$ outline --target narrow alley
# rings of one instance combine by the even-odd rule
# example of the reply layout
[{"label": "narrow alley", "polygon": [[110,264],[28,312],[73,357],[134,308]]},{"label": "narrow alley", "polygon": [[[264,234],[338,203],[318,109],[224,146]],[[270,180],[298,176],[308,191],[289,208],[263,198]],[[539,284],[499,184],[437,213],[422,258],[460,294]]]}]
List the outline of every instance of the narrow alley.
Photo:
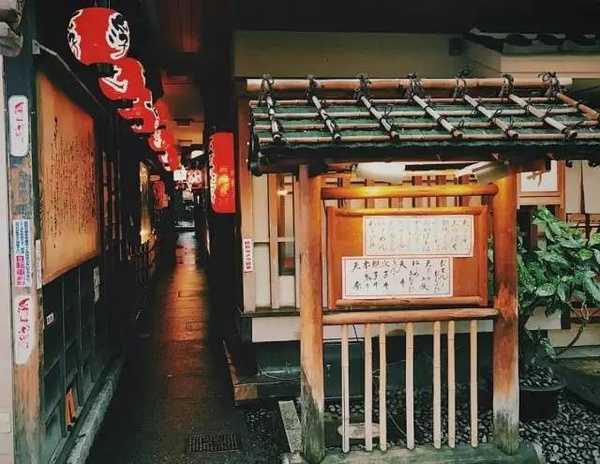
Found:
[{"label": "narrow alley", "polygon": [[[147,308],[148,314],[141,316],[137,336],[133,337],[128,360],[115,396],[88,460],[88,464],[225,463],[268,463],[269,459],[260,443],[247,444],[244,410],[234,408],[230,382],[216,320],[211,320],[208,302],[208,288],[206,275],[198,264],[196,242],[193,231],[179,234],[174,257],[172,255],[158,278],[155,289]],[[213,453],[194,452],[190,447],[190,438],[195,435],[198,443],[216,447],[221,438],[233,451]]]}]

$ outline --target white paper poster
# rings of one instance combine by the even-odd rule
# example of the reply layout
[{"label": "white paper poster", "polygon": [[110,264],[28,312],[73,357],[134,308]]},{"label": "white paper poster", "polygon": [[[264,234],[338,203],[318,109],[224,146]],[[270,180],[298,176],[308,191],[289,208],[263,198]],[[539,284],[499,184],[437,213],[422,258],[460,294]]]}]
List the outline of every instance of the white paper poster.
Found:
[{"label": "white paper poster", "polygon": [[391,256],[398,255],[421,256],[440,256],[469,257],[473,256],[474,230],[474,215],[430,215],[428,216],[367,216],[363,217],[364,245],[364,254],[368,256]]},{"label": "white paper poster", "polygon": [[15,287],[20,288],[31,287],[32,283],[31,234],[31,221],[28,219],[20,219],[18,220],[13,220],[13,247],[14,283]]},{"label": "white paper poster", "polygon": [[34,344],[35,324],[35,317],[32,297],[29,295],[23,295],[15,298],[13,312],[14,310],[14,345],[15,363],[18,365],[26,364],[33,349]]},{"label": "white paper poster", "polygon": [[28,99],[24,96],[16,95],[10,97],[8,101],[9,131],[9,135],[10,155],[17,157],[25,157],[29,152],[29,141],[30,137],[29,122],[29,112]]},{"label": "white paper poster", "polygon": [[343,299],[350,299],[420,298],[435,297],[447,297],[452,296],[452,258],[446,257],[407,257],[393,256],[371,257],[365,256],[361,257],[342,257]]},{"label": "white paper poster", "polygon": [[254,247],[253,240],[249,238],[243,238],[243,272],[247,273],[254,271]]},{"label": "white paper poster", "polygon": [[543,192],[558,191],[558,165],[556,161],[551,161],[551,166],[549,171],[538,171],[521,173],[521,186],[520,188],[522,192]]}]

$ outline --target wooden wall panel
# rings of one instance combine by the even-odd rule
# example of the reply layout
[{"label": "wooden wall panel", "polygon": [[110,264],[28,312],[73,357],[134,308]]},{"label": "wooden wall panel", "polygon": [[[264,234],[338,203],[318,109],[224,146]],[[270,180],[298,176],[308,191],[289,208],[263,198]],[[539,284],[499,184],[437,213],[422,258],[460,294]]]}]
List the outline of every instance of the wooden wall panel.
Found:
[{"label": "wooden wall panel", "polygon": [[69,270],[99,254],[100,246],[97,169],[96,154],[96,142],[93,118],[64,94],[43,74],[39,74],[37,79],[38,99],[38,130],[42,256],[43,283],[47,283]]}]

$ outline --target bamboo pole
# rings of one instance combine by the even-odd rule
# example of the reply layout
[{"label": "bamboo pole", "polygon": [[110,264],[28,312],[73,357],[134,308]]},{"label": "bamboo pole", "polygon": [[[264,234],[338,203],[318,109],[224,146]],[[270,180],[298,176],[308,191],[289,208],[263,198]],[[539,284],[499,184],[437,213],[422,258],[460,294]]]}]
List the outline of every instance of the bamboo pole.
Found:
[{"label": "bamboo pole", "polygon": [[499,309],[499,315],[494,325],[493,347],[494,397],[494,432],[496,445],[508,454],[515,454],[519,445],[519,389],[518,366],[518,321],[517,298],[517,270],[516,253],[517,231],[516,217],[517,191],[516,173],[512,172],[507,176],[495,182],[500,190],[493,200],[493,220],[495,288],[496,292],[494,305]]},{"label": "bamboo pole", "polygon": [[[338,130],[361,130],[378,129],[381,125],[374,123],[337,123]],[[395,123],[396,129],[435,129],[438,125],[433,122],[412,122],[408,123]],[[318,123],[302,123],[286,125],[286,131],[318,130],[322,129],[322,124]],[[531,121],[515,122],[510,126],[515,129],[523,128],[526,129],[537,129],[546,127],[545,122],[537,121]],[[485,129],[490,128],[491,123],[487,121],[464,122],[462,127],[466,129]],[[579,127],[597,127],[600,121],[591,120],[579,122]],[[270,125],[264,124],[256,124],[254,128],[257,131],[270,131]]]},{"label": "bamboo pole", "polygon": [[455,321],[448,321],[448,328],[447,336],[448,344],[448,445],[450,448],[454,448],[456,444],[456,430],[455,407],[455,395],[456,391],[455,384]]},{"label": "bamboo pole", "polygon": [[265,97],[265,101],[267,105],[268,117],[270,121],[273,140],[277,142],[281,141],[282,138],[280,125],[276,118],[275,111],[275,106],[274,101],[271,95],[267,94]]},{"label": "bamboo pole", "polygon": [[414,386],[413,377],[414,341],[414,324],[410,322],[406,324],[405,332],[406,340],[406,361],[405,365],[406,413],[406,426],[407,448],[410,449],[414,449],[415,445],[414,428]]},{"label": "bamboo pole", "polygon": [[514,139],[514,138],[518,138],[519,134],[511,128],[511,126],[500,118],[495,116],[493,112],[487,109],[479,102],[474,99],[468,95],[464,95],[463,99],[468,103],[475,109],[487,118],[491,122],[501,129],[505,133],[507,137]]},{"label": "bamboo pole", "polygon": [[[276,117],[280,120],[309,119],[315,119],[319,117],[318,112],[278,112]],[[329,116],[334,119],[347,118],[366,118],[370,117],[370,113],[363,111],[329,111]],[[428,114],[422,110],[394,110],[387,114],[390,117],[424,117]],[[473,115],[473,108],[461,110],[438,110],[439,116],[454,117],[467,117]],[[548,114],[557,115],[579,114],[576,108],[566,106],[551,109]],[[507,116],[524,116],[528,114],[524,109],[503,109],[502,115]],[[270,119],[268,113],[255,112],[253,114],[254,119],[258,121]]]},{"label": "bamboo pole", "polygon": [[359,100],[367,109],[372,117],[373,117],[377,120],[379,125],[386,131],[391,139],[397,139],[399,134],[396,130],[394,130],[393,126],[381,112],[376,109],[368,97],[362,94],[359,99]]},{"label": "bamboo pole", "polygon": [[386,397],[387,375],[386,336],[386,331],[385,324],[379,324],[379,370],[380,374],[379,379],[379,447],[381,451],[387,451],[387,408]]},{"label": "bamboo pole", "polygon": [[372,198],[412,198],[435,197],[489,196],[494,196],[498,191],[497,185],[491,184],[462,184],[458,185],[454,184],[448,184],[441,186],[383,186],[361,187],[331,187],[323,188],[321,192],[321,198],[324,200],[341,200]]},{"label": "bamboo pole", "polygon": [[556,93],[555,95],[557,99],[558,99],[581,112],[586,117],[591,120],[596,121],[600,121],[600,113],[588,106],[579,102],[576,100],[561,93]]},{"label": "bamboo pole", "polygon": [[434,119],[436,123],[442,126],[446,131],[450,133],[453,138],[459,139],[463,137],[464,133],[447,121],[444,117],[420,97],[416,95],[413,95],[412,99],[432,118]]},{"label": "bamboo pole", "polygon": [[513,94],[509,94],[508,97],[511,101],[515,102],[529,113],[544,121],[545,123],[559,131],[564,134],[565,137],[570,139],[577,137],[577,131],[571,129],[566,125],[547,115],[546,112],[540,110],[532,105],[522,98],[518,96]]},{"label": "bamboo pole", "polygon": [[344,453],[348,453],[350,450],[349,428],[350,424],[350,402],[349,379],[349,357],[348,334],[348,325],[342,325],[341,342],[341,354],[342,376],[342,449]]},{"label": "bamboo pole", "polygon": [[[325,91],[332,90],[344,90],[353,91],[361,87],[361,79],[312,79],[318,88]],[[404,90],[410,88],[413,79],[408,78],[394,79],[370,79],[369,86],[370,90]],[[311,79],[275,79],[271,83],[271,90],[276,91],[305,91],[311,88]],[[465,89],[490,88],[501,88],[506,82],[505,78],[468,78],[460,81]],[[457,83],[456,78],[448,79],[420,79],[419,84],[425,89],[455,90]],[[548,88],[549,84],[540,78],[517,78],[513,82],[514,88],[522,87],[543,89]],[[246,86],[248,92],[261,92],[263,79],[247,79]],[[573,83],[571,78],[559,78],[559,85],[564,86],[569,86]]]},{"label": "bamboo pole", "polygon": [[[430,133],[424,133],[420,134],[415,134],[399,135],[395,142],[438,142],[449,141],[453,139],[452,135],[448,134]],[[389,142],[389,137],[386,135],[362,135],[348,136],[341,136],[340,143],[376,143]],[[519,135],[519,141],[560,141],[565,139],[565,135],[554,133],[528,133]],[[290,144],[307,144],[309,145],[330,143],[331,139],[329,137],[317,136],[295,136],[286,138],[286,141]],[[504,133],[495,134],[487,133],[474,133],[472,134],[466,134],[462,137],[462,141],[503,141],[507,140]],[[600,139],[600,132],[579,134],[581,139]],[[259,144],[265,144],[278,143],[271,136],[259,138]]]},{"label": "bamboo pole", "polygon": [[434,448],[439,449],[441,448],[441,340],[441,323],[437,321],[433,323],[433,444]]},{"label": "bamboo pole", "polygon": [[471,447],[478,447],[478,390],[477,367],[478,363],[477,354],[477,333],[478,329],[476,320],[472,320],[470,323],[470,417],[471,439]]},{"label": "bamboo pole", "polygon": [[[371,98],[370,101],[375,105],[407,105],[411,100],[404,98],[398,99],[386,98]],[[306,106],[306,99],[279,99],[276,103],[277,107],[287,106],[291,107]],[[458,104],[462,103],[460,98],[433,97],[428,100],[437,104]],[[501,97],[482,97],[477,100],[483,103],[501,104],[506,102],[506,99]],[[352,104],[353,101],[349,99],[327,99],[328,105],[345,105]],[[556,99],[548,97],[529,97],[528,100],[534,103],[552,103]],[[250,100],[249,104],[251,108],[255,108],[259,106],[259,100]]]},{"label": "bamboo pole", "polygon": [[304,165],[299,167],[298,183],[300,200],[299,204],[301,221],[298,230],[298,237],[300,241],[300,257],[301,261],[300,272],[300,336],[301,358],[301,384],[303,443],[304,456],[311,462],[321,462],[325,453],[324,428],[324,387],[323,362],[322,292],[321,229],[322,206],[320,196],[321,184],[320,177],[310,177],[308,166]]},{"label": "bamboo pole", "polygon": [[311,95],[310,99],[315,107],[323,123],[330,133],[332,138],[334,142],[338,142],[341,140],[341,136],[338,131],[336,124],[331,118],[327,112],[323,107],[322,103],[316,95]]},{"label": "bamboo pole", "polygon": [[367,323],[364,328],[364,389],[365,393],[364,398],[365,422],[365,449],[368,451],[372,451],[373,447],[373,414],[372,407],[373,403],[372,398],[373,379],[372,360],[372,346],[371,325]]}]

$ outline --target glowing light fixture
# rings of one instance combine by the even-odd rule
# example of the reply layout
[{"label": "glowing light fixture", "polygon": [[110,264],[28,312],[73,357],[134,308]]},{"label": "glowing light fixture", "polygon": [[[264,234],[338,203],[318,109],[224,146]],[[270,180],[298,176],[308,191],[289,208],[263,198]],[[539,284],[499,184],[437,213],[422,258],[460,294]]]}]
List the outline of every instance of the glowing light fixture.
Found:
[{"label": "glowing light fixture", "polygon": [[211,202],[214,212],[228,214],[235,213],[236,209],[235,196],[235,174],[233,150],[233,133],[221,132],[211,135],[209,142],[209,180],[210,186]]},{"label": "glowing light fixture", "polygon": [[68,24],[67,38],[70,49],[77,60],[86,65],[99,64],[110,64],[125,57],[129,51],[130,41],[130,31],[129,26],[123,15],[116,11],[109,8],[91,7],[75,11]]}]

